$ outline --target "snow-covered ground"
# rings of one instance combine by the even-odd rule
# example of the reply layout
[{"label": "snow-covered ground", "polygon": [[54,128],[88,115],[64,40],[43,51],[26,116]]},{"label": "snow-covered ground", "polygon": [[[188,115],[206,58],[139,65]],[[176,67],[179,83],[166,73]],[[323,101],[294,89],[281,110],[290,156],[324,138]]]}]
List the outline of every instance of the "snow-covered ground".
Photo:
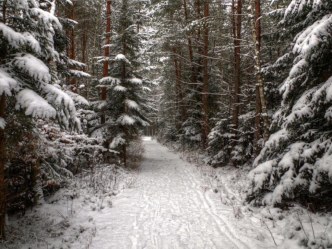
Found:
[{"label": "snow-covered ground", "polygon": [[[251,244],[251,248],[267,248],[290,249],[303,249],[307,248],[314,249],[321,249],[332,248],[332,214],[327,212],[313,213],[302,207],[294,203],[284,210],[270,206],[262,207],[254,207],[245,202],[245,198],[251,183],[248,176],[249,173],[252,168],[248,165],[241,168],[236,168],[229,166],[214,168],[204,163],[205,157],[199,152],[193,152],[191,153],[182,153],[181,157],[195,165],[197,170],[201,176],[202,182],[206,187],[208,194],[222,215],[228,219],[228,222],[237,227],[238,231],[244,232],[239,236],[246,237]],[[231,206],[233,213],[228,211]],[[177,151],[176,146],[172,149]]]},{"label": "snow-covered ground", "polygon": [[[243,204],[243,194],[247,184],[243,171],[225,168],[215,169],[208,166],[195,167],[195,164],[182,159],[180,153],[174,152],[149,138],[144,138],[145,155],[139,171],[135,173],[126,172],[118,168],[108,167],[96,171],[89,180],[78,181],[69,188],[60,191],[43,205],[30,212],[22,219],[11,219],[10,224],[12,243],[0,244],[0,248],[50,248],[130,249],[141,249],[145,248],[158,249],[234,249],[285,248],[294,249],[301,248],[298,243],[305,236],[310,237],[314,229],[316,240],[325,239],[327,243],[332,230],[331,216],[308,215],[301,209],[293,215],[274,208],[264,208],[256,209]],[[110,179],[116,174],[118,180]],[[330,248],[313,246],[309,248]]]},{"label": "snow-covered ground", "polygon": [[[93,238],[90,248],[101,249],[115,248],[119,249],[136,248],[177,248],[181,249],[190,248],[225,248],[229,249],[236,248],[257,248],[254,243],[256,231],[252,228],[248,230],[241,230],[237,224],[233,224],[234,220],[232,207],[222,208],[216,206],[210,192],[205,187],[196,168],[183,160],[176,154],[156,142],[146,139],[145,143],[146,153],[137,179],[131,189],[126,190],[114,199],[112,209],[103,210],[104,216],[99,215],[95,220],[97,228],[97,235]],[[247,229],[252,226],[248,224]]]},{"label": "snow-covered ground", "polygon": [[105,215],[103,210],[112,210],[112,199],[119,194],[125,189],[131,186],[137,177],[137,172],[125,170],[115,165],[95,165],[93,171],[83,173],[71,180],[71,184],[61,189],[52,196],[47,198],[44,203],[36,207],[31,210],[27,210],[25,214],[17,214],[9,216],[7,224],[7,241],[3,243],[0,242],[0,249],[35,249],[39,248],[52,249],[62,249],[77,248],[84,249],[89,247],[93,238],[96,234],[99,226],[96,221]]}]

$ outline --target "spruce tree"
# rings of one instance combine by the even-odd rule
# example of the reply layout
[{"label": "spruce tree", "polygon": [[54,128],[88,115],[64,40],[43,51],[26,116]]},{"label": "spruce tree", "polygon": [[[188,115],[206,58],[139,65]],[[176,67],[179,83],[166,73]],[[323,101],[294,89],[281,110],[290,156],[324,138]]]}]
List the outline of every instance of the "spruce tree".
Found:
[{"label": "spruce tree", "polygon": [[113,37],[112,45],[110,46],[113,56],[110,60],[110,65],[109,76],[105,77],[100,80],[100,86],[107,88],[107,99],[104,103],[101,109],[105,114],[106,120],[102,127],[107,141],[107,145],[111,150],[120,151],[125,166],[127,162],[127,147],[132,140],[139,137],[141,128],[149,125],[149,121],[146,117],[146,112],[149,108],[144,93],[149,90],[147,81],[135,73],[140,66],[139,55],[141,47],[141,35],[137,31],[137,26],[132,18],[134,9],[130,6],[131,2],[127,0],[122,0],[118,24],[115,29],[116,33]]},{"label": "spruce tree", "polygon": [[5,235],[4,230],[6,202],[6,191],[4,179],[4,169],[7,161],[5,140],[6,136],[6,106],[15,106],[15,110],[23,110],[26,115],[38,118],[46,118],[57,119],[65,128],[79,128],[79,122],[76,116],[76,111],[74,103],[70,96],[63,91],[59,85],[53,83],[58,83],[57,68],[64,64],[65,55],[59,46],[59,39],[64,36],[61,24],[55,14],[55,2],[36,0],[23,0],[19,1],[9,0],[1,2],[0,44],[0,95],[1,99],[0,110],[0,227],[0,239],[3,239]]},{"label": "spruce tree", "polygon": [[332,55],[332,1],[318,1],[292,0],[285,10],[283,18],[280,23],[280,28],[294,35],[294,39],[290,48],[282,57],[277,60],[275,68],[283,67],[288,71],[288,75],[284,78],[280,88],[282,99],[281,105],[274,115],[272,127],[276,132],[272,134],[254,163],[255,168],[251,173],[253,184],[249,198],[271,204],[278,204],[288,200],[297,200],[303,203],[314,201],[318,204],[323,201],[327,204],[331,202],[332,184],[332,166],[331,111],[332,97],[331,93],[332,85],[332,65],[330,59]]}]

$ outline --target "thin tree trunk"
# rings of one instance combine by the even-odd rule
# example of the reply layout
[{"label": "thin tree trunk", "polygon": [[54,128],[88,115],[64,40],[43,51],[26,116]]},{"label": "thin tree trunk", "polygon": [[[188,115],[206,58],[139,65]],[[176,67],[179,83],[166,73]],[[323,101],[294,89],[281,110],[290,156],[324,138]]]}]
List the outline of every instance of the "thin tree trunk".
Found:
[{"label": "thin tree trunk", "polygon": [[234,78],[233,99],[232,122],[233,135],[234,133],[235,135],[235,140],[237,137],[237,132],[239,124],[239,118],[240,96],[241,74],[241,38],[241,28],[242,20],[241,16],[242,12],[242,0],[238,0],[235,8],[233,0],[233,22],[234,44]]},{"label": "thin tree trunk", "polygon": [[205,21],[204,28],[204,32],[203,36],[204,40],[203,57],[204,55],[203,62],[203,87],[202,98],[203,128],[203,135],[202,139],[203,145],[205,148],[207,145],[207,140],[209,132],[209,106],[208,102],[209,82],[208,61],[209,39],[209,29],[208,25],[209,9],[209,0],[205,0],[204,3],[204,15]]},{"label": "thin tree trunk", "polygon": [[179,60],[177,58],[177,51],[175,47],[171,50],[173,50],[174,57],[173,62],[174,60],[174,66],[176,81],[176,102],[178,113],[178,117],[179,115],[180,119],[177,119],[176,127],[178,131],[181,127],[181,122],[185,120],[183,120],[184,112],[184,108],[182,104],[183,98],[181,81],[180,64]]},{"label": "thin tree trunk", "polygon": [[[188,43],[189,59],[191,64],[193,64],[193,51],[191,37],[190,39],[189,35],[187,39]],[[187,24],[189,21],[187,5],[187,0],[183,0],[183,6],[184,8],[185,20]]]},{"label": "thin tree trunk", "polygon": [[127,167],[127,146],[125,143],[123,146],[123,157],[124,167]]},{"label": "thin tree trunk", "polygon": [[[126,168],[127,164],[127,141],[129,140],[128,135],[128,131],[126,126],[123,126],[124,131],[125,135],[125,141],[126,141],[124,145],[123,146],[123,159],[124,165]],[[124,83],[127,76],[126,62],[123,61],[122,64],[121,79]],[[122,40],[123,44],[122,43],[123,49],[122,54],[126,56],[126,40]],[[124,103],[123,109],[126,114],[128,113],[128,108],[126,104]]]},{"label": "thin tree trunk", "polygon": [[[5,135],[5,130],[0,128],[0,240],[4,240],[5,238],[5,228],[6,206],[6,194],[5,175],[5,166],[7,158],[6,157]],[[0,98],[0,118],[4,119],[5,113],[6,104],[5,95],[3,94]]]},{"label": "thin tree trunk", "polygon": [[82,61],[85,65],[87,62],[87,33],[86,29],[83,30],[82,41]]},{"label": "thin tree trunk", "polygon": [[[70,54],[69,58],[73,60],[77,59],[76,58],[76,52],[75,35],[75,31],[73,26],[70,31]],[[73,77],[70,82],[71,86],[71,90],[76,93],[77,93],[78,86],[77,88],[77,82],[76,78]],[[74,2],[71,8],[70,17],[68,17],[72,20],[76,19],[75,18],[75,4]]]},{"label": "thin tree trunk", "polygon": [[[191,81],[192,83],[196,83],[197,81],[197,72],[196,68],[194,64],[193,47],[191,36],[191,33],[189,33],[187,39],[188,44],[188,48],[191,71]],[[187,0],[183,0],[183,4],[185,17],[186,24],[190,23],[189,22],[189,18],[187,4]],[[187,111],[186,109],[186,114],[184,118],[184,122],[187,118]],[[189,85],[187,89],[189,90],[193,87]]]},{"label": "thin tree trunk", "polygon": [[[111,1],[109,0],[107,0],[106,5],[106,35],[104,53],[103,75],[103,77],[107,77],[108,75],[109,62],[110,50],[109,48],[111,32]],[[106,101],[107,97],[107,91],[106,87],[102,87],[101,90],[101,100],[102,100]],[[106,120],[105,115],[102,115],[101,120],[101,124],[105,123]]]},{"label": "thin tree trunk", "polygon": [[[184,88],[182,82],[182,64],[183,64],[181,59],[179,59],[178,68],[178,72],[179,80],[178,78],[179,86],[180,101],[181,111],[181,119],[182,123],[186,120],[187,116],[186,108],[186,104],[184,94]],[[180,53],[180,57],[182,57],[181,55]]]},{"label": "thin tree trunk", "polygon": [[[85,66],[84,71],[88,70],[87,69],[87,38],[87,31],[84,27],[82,38],[82,61],[85,65],[86,63],[86,68]],[[88,81],[84,82],[86,83],[85,88],[85,98],[88,99],[88,91],[89,93]]]},{"label": "thin tree trunk", "polygon": [[[5,131],[4,129],[0,128],[0,241],[5,239],[5,233],[6,211],[6,196],[7,194],[5,180],[5,165],[7,160],[6,153]],[[0,96],[0,118],[5,119],[6,101],[6,99],[4,93]],[[7,23],[6,22],[7,0],[4,0],[2,6],[2,19],[3,23]],[[4,53],[1,57],[5,55],[7,53]],[[1,62],[3,58],[0,58],[0,62]]]},{"label": "thin tree trunk", "polygon": [[262,129],[261,128],[261,116],[263,120],[263,135],[264,141],[267,141],[269,134],[269,128],[270,124],[267,112],[267,107],[265,95],[264,90],[264,81],[261,72],[261,13],[261,7],[260,0],[252,0],[252,9],[254,10],[253,31],[253,38],[255,46],[255,59],[256,79],[257,83],[256,84],[256,111],[255,124],[256,130],[255,134],[256,146],[256,152],[260,151],[259,150],[257,142],[261,136]]}]

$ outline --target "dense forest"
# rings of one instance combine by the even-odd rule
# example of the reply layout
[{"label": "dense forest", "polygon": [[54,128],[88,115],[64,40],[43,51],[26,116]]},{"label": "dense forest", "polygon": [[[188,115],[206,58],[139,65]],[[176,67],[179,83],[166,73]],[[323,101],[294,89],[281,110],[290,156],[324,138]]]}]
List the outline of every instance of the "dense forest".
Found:
[{"label": "dense forest", "polygon": [[98,165],[113,165],[125,169],[137,168],[142,154],[141,136],[145,135],[154,137],[161,143],[185,153],[197,153],[203,157],[201,162],[212,168],[228,167],[234,170],[243,170],[248,173],[248,187],[244,201],[251,206],[268,206],[286,209],[295,203],[313,212],[331,212],[332,194],[332,1],[314,0],[149,0],[0,0],[0,240],[6,240],[6,215],[24,213],[30,207],[38,205],[69,183],[74,176],[91,170]]}]

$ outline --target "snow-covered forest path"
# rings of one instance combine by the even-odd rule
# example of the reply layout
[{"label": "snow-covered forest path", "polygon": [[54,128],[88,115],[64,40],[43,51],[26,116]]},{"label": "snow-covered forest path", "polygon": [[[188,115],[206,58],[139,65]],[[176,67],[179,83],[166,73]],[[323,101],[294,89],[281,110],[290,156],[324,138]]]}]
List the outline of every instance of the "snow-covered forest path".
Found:
[{"label": "snow-covered forest path", "polygon": [[201,184],[199,175],[193,166],[184,161],[176,154],[152,140],[144,140],[145,154],[136,183],[113,200],[113,208],[106,210],[104,214],[96,217],[97,233],[89,248],[102,249],[107,248],[122,249],[137,248],[166,249],[177,248],[181,249],[192,248],[221,248],[225,249],[242,248],[251,248],[238,237],[231,224],[228,224],[227,219],[218,214],[214,203],[208,196]]}]

